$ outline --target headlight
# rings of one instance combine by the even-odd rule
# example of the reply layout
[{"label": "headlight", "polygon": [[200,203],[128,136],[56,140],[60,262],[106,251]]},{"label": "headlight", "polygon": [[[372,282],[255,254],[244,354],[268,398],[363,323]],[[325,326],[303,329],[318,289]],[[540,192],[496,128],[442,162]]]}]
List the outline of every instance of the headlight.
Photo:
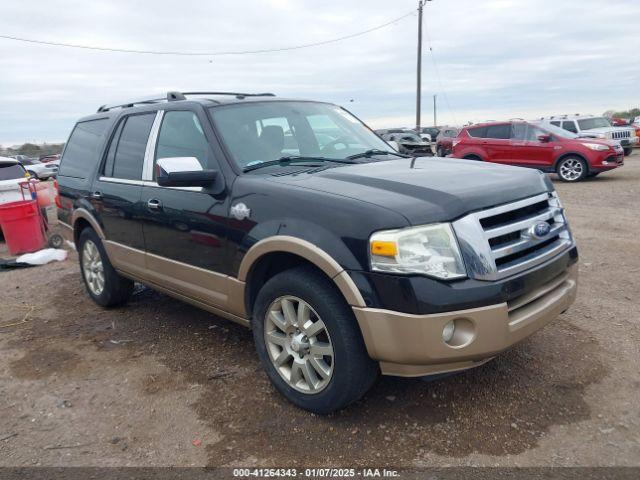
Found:
[{"label": "headlight", "polygon": [[453,279],[465,277],[466,273],[454,233],[450,224],[446,223],[402,229],[376,232],[370,237],[370,248],[371,266],[373,271],[407,274],[423,274],[442,279]]},{"label": "headlight", "polygon": [[606,145],[601,144],[589,143],[583,143],[583,145],[592,150],[599,151],[604,151],[609,150],[610,147]]}]

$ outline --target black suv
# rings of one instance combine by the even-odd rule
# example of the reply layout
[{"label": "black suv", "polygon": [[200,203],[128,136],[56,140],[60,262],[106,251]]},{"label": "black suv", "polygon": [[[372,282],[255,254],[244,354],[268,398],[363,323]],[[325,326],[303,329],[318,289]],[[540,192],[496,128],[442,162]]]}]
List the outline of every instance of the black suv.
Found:
[{"label": "black suv", "polygon": [[462,370],[480,365],[537,330],[569,307],[577,290],[577,251],[558,199],[549,180],[537,171],[463,160],[407,157],[395,152],[358,119],[339,106],[318,102],[277,99],[271,94],[169,93],[166,97],[101,107],[96,114],[81,119],[72,131],[63,154],[59,176],[61,203],[60,215],[78,249],[82,274],[89,295],[104,308],[123,304],[131,294],[135,281],[252,328],[258,354],[270,379],[284,396],[303,409],[324,413],[339,409],[361,397],[379,375],[420,376]]}]

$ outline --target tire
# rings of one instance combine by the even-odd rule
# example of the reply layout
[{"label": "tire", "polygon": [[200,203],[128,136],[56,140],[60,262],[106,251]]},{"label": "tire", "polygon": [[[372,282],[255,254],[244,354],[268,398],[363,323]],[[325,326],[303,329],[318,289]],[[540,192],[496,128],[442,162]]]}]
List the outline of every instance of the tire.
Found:
[{"label": "tire", "polygon": [[38,179],[39,178],[35,172],[30,170],[27,170],[27,171],[31,177],[36,178],[34,179]]},{"label": "tire", "polygon": [[119,275],[109,261],[100,238],[92,228],[84,228],[79,237],[78,246],[81,274],[89,296],[98,304],[104,307],[112,307],[121,305],[127,302],[133,292],[134,282]]},{"label": "tire", "polygon": [[[320,414],[327,414],[343,408],[361,398],[373,384],[379,375],[377,363],[369,357],[357,323],[350,308],[330,280],[312,267],[296,267],[274,276],[259,291],[253,311],[252,322],[254,340],[260,360],[274,386],[289,401],[303,409]],[[306,321],[297,322],[302,310]],[[292,312],[285,317],[285,311]]]},{"label": "tire", "polygon": [[633,147],[626,147],[623,149],[624,155],[624,156],[628,156],[632,154],[633,152]]},{"label": "tire", "polygon": [[481,161],[483,160],[479,157],[475,155],[468,155],[462,158],[464,159],[477,161]]},{"label": "tire", "polygon": [[586,162],[581,158],[574,156],[568,156],[559,161],[556,167],[556,171],[559,177],[562,181],[571,183],[581,181],[589,174]]},{"label": "tire", "polygon": [[437,150],[436,155],[439,157],[444,157],[445,155],[443,150],[442,147],[437,147]]}]

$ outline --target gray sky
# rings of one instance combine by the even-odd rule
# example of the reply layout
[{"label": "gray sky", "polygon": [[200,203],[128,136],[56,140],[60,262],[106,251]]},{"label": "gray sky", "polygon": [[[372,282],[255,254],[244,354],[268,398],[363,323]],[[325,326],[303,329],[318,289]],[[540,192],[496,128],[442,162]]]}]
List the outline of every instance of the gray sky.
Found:
[{"label": "gray sky", "polygon": [[[416,34],[417,16],[410,16],[388,27],[338,43],[287,52],[234,56],[184,57],[113,53],[26,44],[0,38],[0,146],[32,141],[65,141],[76,118],[94,112],[103,103],[141,97],[169,90],[195,90],[270,91],[281,96],[311,98],[335,102],[348,108],[374,127],[409,126],[414,124]],[[440,125],[516,117],[530,118],[557,113],[601,113],[608,109],[627,109],[640,104],[640,0],[434,0],[425,7],[426,28],[423,76],[423,125],[432,124],[431,94],[438,94]],[[286,47],[340,37],[382,24],[416,9],[415,0],[210,0],[154,1],[94,0],[5,1],[0,6],[0,34],[50,41],[129,49],[210,52]],[[428,48],[430,38],[439,76]]]}]

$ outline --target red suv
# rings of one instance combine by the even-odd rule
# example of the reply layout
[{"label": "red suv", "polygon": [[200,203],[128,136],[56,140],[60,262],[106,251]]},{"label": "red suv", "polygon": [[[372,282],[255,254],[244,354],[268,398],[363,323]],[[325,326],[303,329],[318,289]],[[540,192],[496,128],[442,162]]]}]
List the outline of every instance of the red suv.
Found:
[{"label": "red suv", "polygon": [[523,121],[495,122],[472,125],[463,128],[453,143],[452,157],[485,161],[535,168],[547,172],[556,172],[563,181],[576,182],[623,165],[624,157],[623,149],[617,142],[587,138],[580,138],[574,133],[549,125],[541,126]]}]

